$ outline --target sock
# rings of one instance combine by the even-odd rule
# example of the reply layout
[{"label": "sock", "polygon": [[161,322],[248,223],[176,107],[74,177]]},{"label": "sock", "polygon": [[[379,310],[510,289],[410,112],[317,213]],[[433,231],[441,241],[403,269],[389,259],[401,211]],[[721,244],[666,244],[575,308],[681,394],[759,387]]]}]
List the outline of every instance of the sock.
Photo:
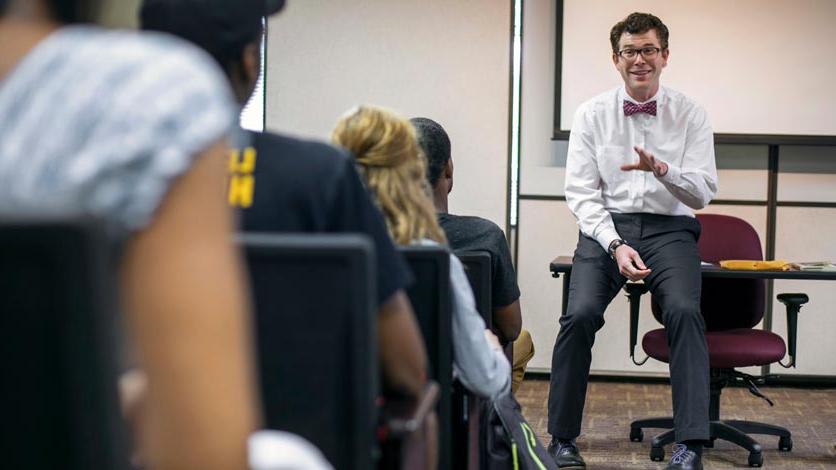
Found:
[{"label": "sock", "polygon": [[684,441],[680,443],[686,445],[689,450],[694,452],[697,456],[702,457],[703,444],[703,440],[687,440],[689,441]]}]

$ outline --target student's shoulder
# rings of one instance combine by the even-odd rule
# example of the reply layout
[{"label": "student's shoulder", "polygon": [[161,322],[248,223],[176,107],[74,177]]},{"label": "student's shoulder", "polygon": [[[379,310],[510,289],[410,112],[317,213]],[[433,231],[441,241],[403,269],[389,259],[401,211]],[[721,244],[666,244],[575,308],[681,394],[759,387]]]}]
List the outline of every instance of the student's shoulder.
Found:
[{"label": "student's shoulder", "polygon": [[185,41],[170,35],[158,33],[106,29],[87,25],[63,27],[47,43],[60,58],[54,62],[57,71],[72,77],[84,74],[85,80],[72,89],[84,96],[83,87],[96,87],[96,93],[90,94],[90,101],[108,102],[109,116],[106,120],[123,119],[132,123],[148,118],[169,126],[198,121],[204,116],[223,116],[225,127],[232,122],[236,107],[226,78],[219,66],[206,52]]},{"label": "student's shoulder", "polygon": [[189,78],[180,82],[169,82],[169,86],[184,87],[202,85],[209,80],[213,86],[222,86],[227,90],[226,79],[215,61],[203,50],[182,39],[164,33],[108,29],[84,25],[67,27],[60,31],[60,40],[73,49],[75,60],[96,62],[96,70],[112,73],[119,70],[130,70],[139,75],[133,77],[132,83],[153,83],[174,77]]},{"label": "student's shoulder", "polygon": [[343,174],[350,165],[350,159],[347,153],[343,150],[324,142],[299,138],[272,132],[251,132],[252,140],[260,158],[258,164],[275,164],[295,168],[302,174],[326,174],[336,176]]},{"label": "student's shoulder", "polygon": [[471,229],[476,232],[485,233],[502,233],[502,231],[497,224],[490,220],[481,217],[475,216],[444,214],[440,216],[442,223],[447,223]]},{"label": "student's shoulder", "polygon": [[439,219],[440,223],[454,249],[486,249],[491,250],[496,249],[500,243],[507,243],[504,233],[500,227],[492,221],[487,219],[476,216],[467,216],[448,214],[440,214]]},{"label": "student's shoulder", "polygon": [[280,151],[287,151],[313,159],[324,159],[330,161],[337,161],[344,163],[348,156],[345,151],[328,143],[316,140],[295,137],[280,133],[266,131],[264,132],[252,132],[253,139],[257,146],[261,146],[265,152]]}]

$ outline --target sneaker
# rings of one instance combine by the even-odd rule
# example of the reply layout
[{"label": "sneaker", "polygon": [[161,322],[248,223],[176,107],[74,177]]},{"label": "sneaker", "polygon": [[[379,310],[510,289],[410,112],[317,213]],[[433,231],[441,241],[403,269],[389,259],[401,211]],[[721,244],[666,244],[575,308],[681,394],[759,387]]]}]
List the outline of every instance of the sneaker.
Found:
[{"label": "sneaker", "polygon": [[548,448],[548,454],[552,457],[559,468],[565,470],[582,470],[586,468],[584,460],[581,456],[579,451],[574,441],[566,441],[560,442],[553,438]]},{"label": "sneaker", "polygon": [[683,444],[675,444],[672,448],[673,454],[670,462],[666,468],[666,470],[703,470],[703,467],[700,456]]}]

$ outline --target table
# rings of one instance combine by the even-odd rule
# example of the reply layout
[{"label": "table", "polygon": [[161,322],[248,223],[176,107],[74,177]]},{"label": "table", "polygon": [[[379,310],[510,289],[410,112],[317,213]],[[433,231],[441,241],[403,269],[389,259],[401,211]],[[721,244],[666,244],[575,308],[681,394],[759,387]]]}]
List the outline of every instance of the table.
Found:
[{"label": "table", "polygon": [[[703,277],[722,278],[772,279],[805,280],[836,280],[836,271],[762,271],[736,270],[724,269],[716,265],[703,265],[702,270]],[[556,278],[564,273],[564,284],[563,288],[564,296],[564,308],[568,297],[568,285],[571,278],[572,264],[572,256],[557,256],[550,264],[550,269],[552,276]]]}]

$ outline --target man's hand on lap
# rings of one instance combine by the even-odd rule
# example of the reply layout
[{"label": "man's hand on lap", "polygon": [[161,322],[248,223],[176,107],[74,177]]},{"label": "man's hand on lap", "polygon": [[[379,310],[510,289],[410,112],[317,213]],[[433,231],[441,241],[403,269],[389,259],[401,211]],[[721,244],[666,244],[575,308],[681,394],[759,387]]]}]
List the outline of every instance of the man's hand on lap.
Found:
[{"label": "man's hand on lap", "polygon": [[631,281],[638,281],[643,279],[652,272],[644,263],[637,251],[628,245],[624,244],[615,249],[614,256],[619,268],[621,274]]}]

